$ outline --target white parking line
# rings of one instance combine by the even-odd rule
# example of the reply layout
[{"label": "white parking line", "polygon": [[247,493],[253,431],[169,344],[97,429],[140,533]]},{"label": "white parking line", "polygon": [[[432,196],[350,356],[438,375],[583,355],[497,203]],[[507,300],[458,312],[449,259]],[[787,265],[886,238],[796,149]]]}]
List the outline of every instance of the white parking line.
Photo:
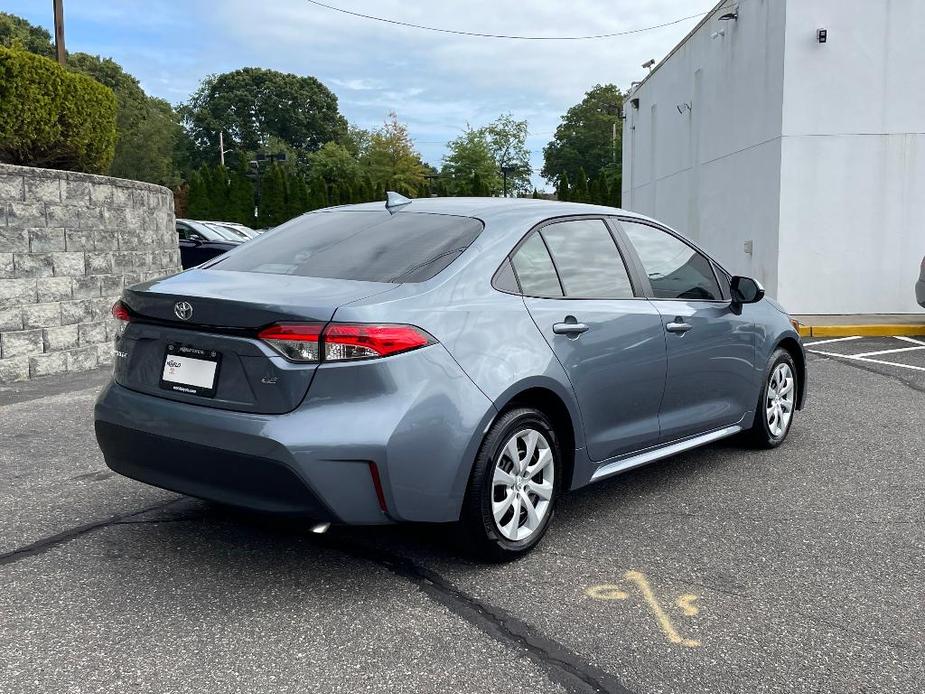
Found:
[{"label": "white parking line", "polygon": [[919,346],[898,348],[861,353],[852,355],[856,357],[867,357],[880,355],[897,353],[921,350],[925,349],[925,343]]},{"label": "white parking line", "polygon": [[860,357],[856,355],[847,355],[834,353],[818,350],[806,349],[812,353],[832,357],[869,363],[873,363],[890,366],[915,370],[925,372],[925,367],[916,366],[892,362],[864,357]]},{"label": "white parking line", "polygon": [[852,336],[848,337],[842,337],[823,340],[807,343],[808,347],[826,344],[862,339],[861,336]]},{"label": "white parking line", "polygon": [[896,339],[907,342],[913,343],[918,345],[925,346],[925,341],[918,340],[911,337],[905,336],[894,336]]}]

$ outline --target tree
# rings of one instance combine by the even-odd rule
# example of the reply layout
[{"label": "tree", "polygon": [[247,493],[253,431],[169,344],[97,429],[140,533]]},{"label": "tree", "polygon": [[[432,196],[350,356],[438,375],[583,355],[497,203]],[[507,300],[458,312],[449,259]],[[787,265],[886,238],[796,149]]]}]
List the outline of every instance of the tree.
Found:
[{"label": "tree", "polygon": [[[474,129],[470,127],[464,133],[448,143],[449,153],[444,157],[441,175],[446,185],[448,194],[454,196],[478,196],[487,190],[489,195],[501,190],[501,177],[493,156],[490,143],[485,129]],[[477,180],[480,190],[475,190]]]},{"label": "tree", "polygon": [[405,125],[398,121],[397,115],[393,112],[383,126],[371,134],[368,150],[363,158],[363,163],[372,182],[377,188],[391,190],[409,196],[415,196],[424,186],[426,171],[419,155],[414,148]]},{"label": "tree", "polygon": [[569,186],[569,181],[567,173],[563,172],[558,177],[558,183],[556,187],[556,198],[560,201],[569,201],[571,198],[571,192]]},{"label": "tree", "polygon": [[19,165],[39,166],[94,173],[105,173],[112,161],[116,138],[116,100],[112,91],[89,77],[64,69],[53,60],[18,49],[0,48],[0,161]]},{"label": "tree", "polygon": [[273,135],[291,147],[308,152],[317,151],[324,143],[347,138],[347,123],[338,110],[337,97],[316,78],[257,68],[243,68],[230,72],[206,77],[187,103],[180,109],[184,124],[201,157],[213,160],[218,148],[219,132],[224,132],[225,146],[255,152],[262,148]]},{"label": "tree", "polygon": [[187,196],[187,206],[186,213],[190,218],[199,219],[205,219],[209,218],[210,202],[202,176],[199,171],[193,171],[189,176]]},{"label": "tree", "polygon": [[360,164],[344,145],[329,141],[316,151],[307,156],[309,175],[321,177],[328,186],[337,182],[349,181],[356,182],[361,176]]},{"label": "tree", "polygon": [[[116,176],[173,186],[179,184],[176,150],[182,131],[177,115],[166,101],[148,97],[135,78],[127,73],[114,60],[77,52],[67,54],[67,68],[89,76],[113,91],[117,101],[116,127],[117,131],[115,155],[107,173]],[[0,45],[15,46],[41,56],[55,58],[55,52],[50,34],[43,28],[14,15],[0,13]]]},{"label": "tree", "polygon": [[33,25],[20,17],[0,11],[0,46],[11,48],[16,48],[49,58],[55,58],[55,51],[51,36],[43,27]]},{"label": "tree", "polygon": [[579,170],[574,182],[570,187],[569,200],[576,202],[589,202],[589,197],[588,178],[582,166]]},{"label": "tree", "polygon": [[584,169],[586,177],[596,178],[604,173],[611,189],[619,177],[621,168],[622,134],[622,122],[620,118],[623,96],[619,89],[612,84],[594,86],[581,101],[567,111],[556,131],[553,139],[544,150],[544,165],[541,172],[544,177],[558,185],[560,177],[566,173],[571,180],[577,180],[580,170]]},{"label": "tree", "polygon": [[309,193],[303,176],[293,176],[289,182],[287,200],[286,199],[287,211],[286,218],[290,219],[303,213],[309,209]]},{"label": "tree", "polygon": [[529,151],[526,147],[526,139],[528,132],[528,122],[514,120],[511,114],[502,114],[499,118],[486,126],[485,131],[489,148],[497,169],[501,172],[502,166],[510,169],[507,178],[507,193],[514,196],[530,192],[531,185],[531,171]]},{"label": "tree", "polygon": [[172,186],[179,184],[179,172],[175,164],[175,151],[182,132],[178,117],[168,102],[147,96],[135,78],[124,71],[120,65],[111,59],[82,53],[73,53],[68,56],[68,68],[89,76],[113,90],[118,104],[116,121],[117,133],[116,152],[109,170],[110,175]]},{"label": "tree", "polygon": [[362,158],[367,152],[370,142],[371,134],[368,130],[352,125],[348,124],[346,133],[342,140],[339,144],[342,144],[352,156],[358,159]]},{"label": "tree", "polygon": [[258,221],[262,227],[274,227],[289,219],[286,200],[287,196],[287,178],[282,167],[274,163],[262,172],[262,176],[260,184],[260,192]]}]

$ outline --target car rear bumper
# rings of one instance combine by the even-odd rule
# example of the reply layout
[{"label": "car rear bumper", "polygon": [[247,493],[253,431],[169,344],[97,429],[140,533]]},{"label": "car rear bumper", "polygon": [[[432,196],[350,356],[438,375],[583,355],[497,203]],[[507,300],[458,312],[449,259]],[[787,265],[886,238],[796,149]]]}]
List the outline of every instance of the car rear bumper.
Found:
[{"label": "car rear bumper", "polygon": [[[134,479],[184,494],[251,509],[348,524],[379,524],[397,521],[445,522],[458,518],[472,462],[484,431],[496,412],[491,403],[473,384],[441,345],[366,363],[323,366],[318,369],[306,400],[295,411],[279,416],[237,412],[169,400],[110,383],[99,396],[95,409],[96,436],[109,468]],[[386,508],[383,512],[371,467],[377,471]]]},{"label": "car rear bumper", "polygon": [[99,420],[95,424],[96,435],[109,467],[124,476],[162,488],[228,504],[271,513],[302,516],[322,521],[338,520],[332,512],[290,467],[270,458],[248,455],[153,434]]}]

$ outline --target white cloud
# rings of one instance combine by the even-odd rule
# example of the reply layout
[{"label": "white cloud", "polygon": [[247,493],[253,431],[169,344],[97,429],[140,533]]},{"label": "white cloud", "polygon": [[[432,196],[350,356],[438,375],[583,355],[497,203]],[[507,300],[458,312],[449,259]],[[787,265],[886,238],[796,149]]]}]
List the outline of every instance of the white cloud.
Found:
[{"label": "white cloud", "polygon": [[[393,109],[406,121],[426,160],[438,165],[446,143],[468,124],[479,126],[507,111],[530,122],[533,166],[541,166],[541,151],[565,110],[596,83],[612,82],[624,89],[645,74],[640,64],[649,58],[661,58],[687,33],[697,20],[630,36],[584,41],[526,41],[474,38],[410,29],[352,17],[299,0],[208,0],[189,0],[183,4],[165,0],[122,0],[113,4],[90,0],[70,0],[65,14],[71,25],[68,48],[110,55],[138,77],[146,89],[173,102],[183,101],[205,75],[246,66],[259,66],[318,77],[338,95],[341,109],[350,121],[365,127],[377,127]],[[324,0],[344,9],[433,26],[490,33],[542,35],[598,34],[655,25],[710,9],[710,0],[498,0],[451,0],[410,3],[397,0]],[[30,0],[13,0],[11,11],[48,26],[50,18]]]},{"label": "white cloud", "polygon": [[[264,46],[261,53],[282,69],[315,74],[339,94],[341,107],[349,119],[365,127],[376,126],[390,109],[407,121],[426,159],[437,165],[444,149],[441,145],[469,123],[478,126],[507,111],[529,120],[533,135],[530,140],[535,168],[541,166],[541,151],[563,112],[596,83],[612,82],[624,88],[644,74],[640,64],[650,57],[662,57],[694,24],[696,19],[650,32],[615,38],[581,41],[524,41],[474,38],[410,29],[352,17],[296,0],[257,4],[244,0],[231,0],[215,18],[225,34],[244,44]],[[674,0],[651,0],[645,3],[607,0],[536,0],[530,3],[493,0],[411,4],[397,0],[380,0],[374,4],[348,0],[330,0],[331,4],[354,11],[434,26],[491,33],[546,35],[609,33],[661,23],[710,8]]]}]

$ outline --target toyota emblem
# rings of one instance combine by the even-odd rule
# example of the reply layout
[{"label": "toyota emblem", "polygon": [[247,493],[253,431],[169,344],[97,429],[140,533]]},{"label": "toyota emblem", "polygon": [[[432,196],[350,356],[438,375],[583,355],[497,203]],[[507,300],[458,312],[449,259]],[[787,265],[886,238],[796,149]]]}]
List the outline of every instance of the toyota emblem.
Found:
[{"label": "toyota emblem", "polygon": [[188,301],[180,301],[175,303],[174,310],[175,315],[181,320],[189,320],[193,313],[193,307]]}]

